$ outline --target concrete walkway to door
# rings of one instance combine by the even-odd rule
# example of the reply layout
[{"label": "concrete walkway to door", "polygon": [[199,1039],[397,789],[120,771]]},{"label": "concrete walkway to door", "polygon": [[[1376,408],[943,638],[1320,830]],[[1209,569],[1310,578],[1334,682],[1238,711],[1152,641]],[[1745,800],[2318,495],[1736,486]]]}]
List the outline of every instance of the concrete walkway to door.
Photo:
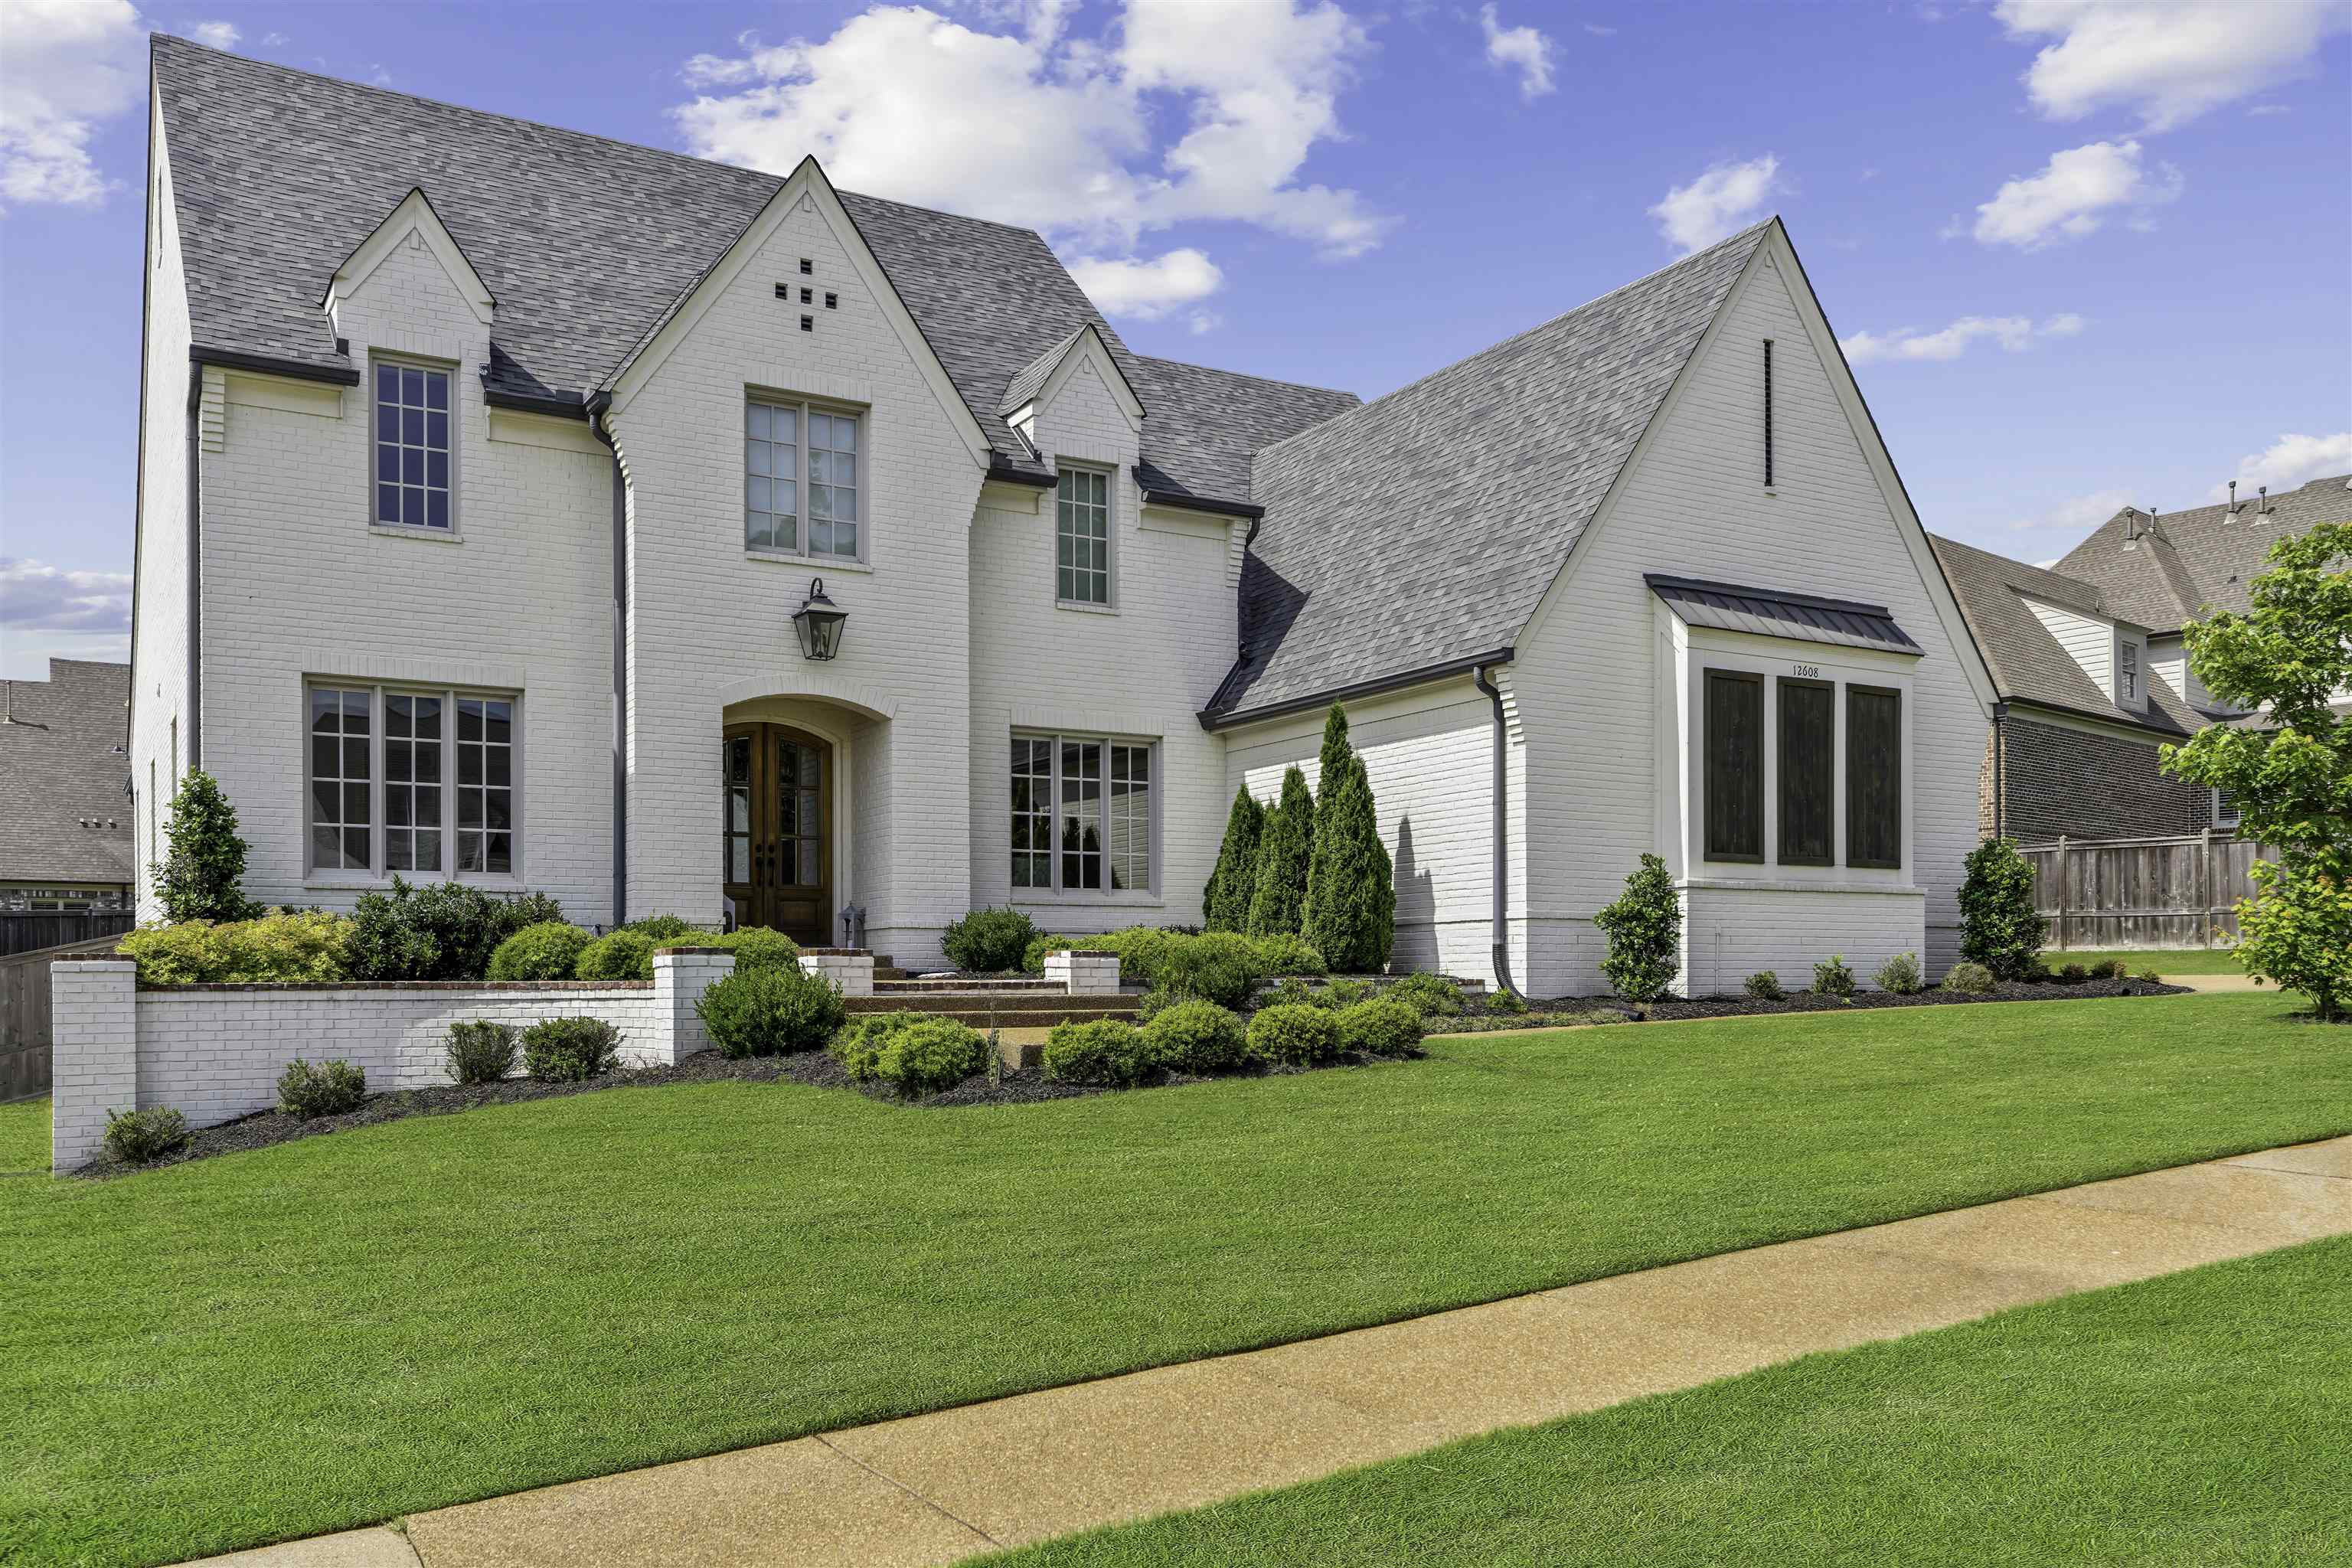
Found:
[{"label": "concrete walkway to door", "polygon": [[360,1531],[209,1560],[217,1568],[650,1568],[693,1564],[930,1564],[1316,1478],[1497,1428],[1545,1421],[1721,1378],[1799,1356],[1946,1326],[2009,1308],[2352,1231],[2352,1136],[2165,1170],[1657,1268],[1268,1350],[1181,1364],[414,1515],[404,1528]]}]

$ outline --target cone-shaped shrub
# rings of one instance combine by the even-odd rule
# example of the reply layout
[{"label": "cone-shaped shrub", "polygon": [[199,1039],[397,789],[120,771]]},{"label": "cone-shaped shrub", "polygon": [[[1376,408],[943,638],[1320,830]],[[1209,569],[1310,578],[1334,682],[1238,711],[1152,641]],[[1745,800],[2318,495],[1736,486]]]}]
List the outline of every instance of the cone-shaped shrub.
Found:
[{"label": "cone-shaped shrub", "polygon": [[190,769],[169,805],[164,831],[169,853],[151,867],[158,899],[170,921],[235,921],[252,918],[262,911],[243,896],[240,886],[248,847],[239,834],[237,816],[212,775],[199,769]]},{"label": "cone-shaped shrub", "polygon": [[1209,880],[1203,898],[1204,927],[1211,931],[1246,931],[1250,907],[1255,893],[1259,850],[1265,826],[1265,811],[1244,785],[1234,796],[1218,860]]},{"label": "cone-shaped shrub", "polygon": [[2031,976],[2041,967],[2042,920],[2035,908],[2033,870],[2009,838],[1988,840],[1967,857],[1958,900],[1962,927],[1960,957],[1988,968],[2000,980],[2020,980]]},{"label": "cone-shaped shrub", "polygon": [[1357,760],[1349,736],[1349,727],[1343,705],[1335,703],[1328,709],[1319,751],[1317,792],[1316,828],[1319,831],[1336,785],[1344,769]]},{"label": "cone-shaped shrub", "polygon": [[1294,765],[1286,771],[1279,803],[1267,814],[1258,856],[1257,877],[1248,913],[1248,932],[1255,936],[1299,933],[1307,878],[1315,806],[1301,770]]},{"label": "cone-shaped shrub", "polygon": [[1360,760],[1349,755],[1342,762],[1336,782],[1328,784],[1319,810],[1300,933],[1323,954],[1333,973],[1378,972],[1385,963],[1383,949],[1393,922],[1392,904],[1383,896],[1388,879],[1370,788]]},{"label": "cone-shaped shrub", "polygon": [[1643,1005],[1662,997],[1680,972],[1678,952],[1683,914],[1671,874],[1659,856],[1644,853],[1620,898],[1596,913],[1593,922],[1605,933],[1610,949],[1600,968],[1618,994],[1630,1002]]}]

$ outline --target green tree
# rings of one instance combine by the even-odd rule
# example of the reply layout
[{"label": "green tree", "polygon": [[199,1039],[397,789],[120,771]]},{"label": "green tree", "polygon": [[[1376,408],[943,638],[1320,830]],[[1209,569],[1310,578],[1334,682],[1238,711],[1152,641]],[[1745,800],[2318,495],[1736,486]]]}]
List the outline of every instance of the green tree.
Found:
[{"label": "green tree", "polygon": [[1294,765],[1286,771],[1279,803],[1267,813],[1259,849],[1256,883],[1248,910],[1248,933],[1255,936],[1298,933],[1310,856],[1315,805],[1301,770]]},{"label": "green tree", "polygon": [[[1351,768],[1362,773],[1368,796],[1370,793],[1368,769],[1352,745],[1349,725],[1343,705],[1335,703],[1328,710],[1318,754],[1318,793],[1315,828],[1310,843],[1319,842],[1326,808],[1333,797],[1342,773]],[[1374,911],[1377,959],[1369,967],[1384,970],[1392,953],[1394,932],[1393,860],[1375,831],[1372,842],[1377,850],[1376,888],[1368,906]],[[1307,903],[1313,903],[1316,869],[1310,856],[1307,889]]]},{"label": "green tree", "polygon": [[1376,972],[1384,968],[1393,927],[1392,894],[1386,854],[1380,838],[1372,793],[1361,760],[1349,753],[1339,763],[1336,777],[1328,774],[1317,813],[1301,935],[1322,953],[1333,973]]},{"label": "green tree", "polygon": [[1678,951],[1684,916],[1671,874],[1659,856],[1644,853],[1619,898],[1594,915],[1594,922],[1607,936],[1610,949],[1601,966],[1604,975],[1620,996],[1640,1005],[1662,997],[1680,972]]},{"label": "green tree", "polygon": [[2039,970],[2043,924],[2034,906],[2034,871],[2018,852],[2014,840],[2003,837],[1986,841],[1968,856],[1958,900],[1962,924],[1960,958],[1982,965],[2000,980],[2021,980]]},{"label": "green tree", "polygon": [[1211,931],[1244,932],[1247,929],[1249,908],[1255,895],[1260,844],[1265,829],[1265,810],[1244,786],[1238,789],[1231,809],[1220,853],[1203,897],[1204,924]]},{"label": "green tree", "polygon": [[2322,1019],[2340,1019],[2352,997],[2352,717],[2330,705],[2336,692],[2352,687],[2352,522],[2335,522],[2272,543],[2266,571],[2252,581],[2247,614],[2218,613],[2184,627],[2191,666],[2210,693],[2233,706],[2266,714],[2261,727],[2211,726],[2180,747],[2165,746],[2163,765],[2179,778],[2231,793],[2240,813],[2240,833],[2270,847],[2277,858],[2252,866],[2255,894],[2237,906],[2242,932],[2237,956],[2247,973],[2306,994]]},{"label": "green tree", "polygon": [[1357,759],[1350,739],[1349,721],[1343,706],[1335,702],[1328,710],[1318,755],[1318,796],[1316,825],[1318,829],[1343,770]]},{"label": "green tree", "polygon": [[169,920],[229,921],[251,919],[261,910],[243,896],[240,886],[248,849],[238,832],[237,816],[212,775],[199,769],[190,769],[170,804],[164,832],[169,847],[164,858],[150,865],[157,895]]}]

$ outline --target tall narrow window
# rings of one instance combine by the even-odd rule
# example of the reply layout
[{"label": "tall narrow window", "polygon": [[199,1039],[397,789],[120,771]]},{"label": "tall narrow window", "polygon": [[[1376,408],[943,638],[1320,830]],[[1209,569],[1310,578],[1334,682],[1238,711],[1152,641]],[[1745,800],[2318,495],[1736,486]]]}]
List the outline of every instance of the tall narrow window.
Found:
[{"label": "tall narrow window", "polygon": [[2137,643],[2128,640],[2118,642],[2118,697],[2120,705],[2133,709],[2139,705],[2138,692],[2139,674],[2138,660],[2139,647]]},{"label": "tall narrow window", "polygon": [[853,416],[829,415],[811,410],[808,416],[809,459],[808,470],[810,553],[855,558],[858,552],[857,420]]},{"label": "tall narrow window", "polygon": [[457,701],[457,816],[458,868],[463,871],[506,873],[512,871],[512,707],[507,700],[464,697]]},{"label": "tall narrow window", "polygon": [[1150,750],[1148,746],[1110,745],[1106,842],[1110,888],[1118,890],[1142,889],[1150,886]]},{"label": "tall narrow window", "polygon": [[378,361],[374,367],[376,425],[374,521],[379,524],[448,529],[451,525],[450,378],[446,371]]},{"label": "tall narrow window", "polygon": [[1779,863],[1791,865],[1831,865],[1834,858],[1834,687],[1828,682],[1783,677],[1778,680],[1778,726]]},{"label": "tall narrow window", "polygon": [[747,404],[746,454],[746,548],[795,553],[799,552],[799,410],[753,400]]},{"label": "tall narrow window", "polygon": [[1059,770],[1061,857],[1061,887],[1066,889],[1099,889],[1102,885],[1102,746],[1098,742],[1065,741],[1061,743]]},{"label": "tall narrow window", "polygon": [[1763,439],[1763,482],[1766,489],[1771,489],[1774,484],[1772,339],[1762,340],[1762,419]]},{"label": "tall narrow window", "polygon": [[752,881],[751,737],[744,735],[727,738],[723,742],[726,785],[725,820],[723,826],[728,882],[745,885]]},{"label": "tall narrow window", "polygon": [[310,864],[314,869],[365,869],[371,868],[371,756],[370,691],[314,687],[310,693]]},{"label": "tall narrow window", "polygon": [[1108,605],[1108,475],[1092,469],[1063,469],[1057,481],[1056,590],[1059,600],[1074,604]]},{"label": "tall narrow window", "polygon": [[394,692],[386,696],[384,706],[384,791],[385,862],[388,870],[439,873],[442,869],[443,697]]},{"label": "tall narrow window", "polygon": [[1011,742],[1011,876],[1013,888],[1050,889],[1054,884],[1051,861],[1053,844],[1052,741],[1015,736]]},{"label": "tall narrow window", "polygon": [[1853,867],[1895,868],[1901,867],[1903,807],[1901,694],[1897,690],[1850,685],[1847,689],[1847,864]]},{"label": "tall narrow window", "polygon": [[1747,672],[1710,669],[1704,671],[1705,767],[1704,786],[1705,858],[1759,862],[1763,858],[1764,743],[1762,676]]}]

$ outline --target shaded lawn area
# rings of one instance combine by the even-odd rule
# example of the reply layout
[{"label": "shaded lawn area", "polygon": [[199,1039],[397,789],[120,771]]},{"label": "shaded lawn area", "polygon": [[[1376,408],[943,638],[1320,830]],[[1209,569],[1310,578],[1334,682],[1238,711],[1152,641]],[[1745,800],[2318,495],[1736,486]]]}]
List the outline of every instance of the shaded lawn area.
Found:
[{"label": "shaded lawn area", "polygon": [[2137,974],[2144,968],[2153,967],[2159,974],[2238,974],[2243,973],[2233,950],[2224,948],[2165,950],[2061,950],[2046,947],[2041,955],[2044,967],[2053,971],[2067,963],[2078,963],[2086,967],[2111,959],[2123,963],[2130,973]]},{"label": "shaded lawn area", "polygon": [[2352,1368],[2344,1318],[2352,1238],[2340,1238],[2011,1310],[1979,1321],[1793,1363],[1536,1427],[1512,1429],[1317,1482],[988,1559],[1004,1568],[1163,1568],[1180,1564],[1649,1565],[1654,1568],[1731,1564],[2032,1564],[2300,1565],[2352,1561]]},{"label": "shaded lawn area", "polygon": [[624,1089],[373,1127],[101,1183],[0,1179],[0,1298],[8,1302],[8,1353],[0,1356],[0,1559],[150,1563],[320,1531],[483,1496],[1376,1322],[1730,1249],[2352,1130],[2352,1058],[2334,1031],[2293,1025],[2279,997],[2210,995],[1788,1016],[1441,1040],[1423,1061],[1000,1108],[923,1111],[791,1084]]}]

